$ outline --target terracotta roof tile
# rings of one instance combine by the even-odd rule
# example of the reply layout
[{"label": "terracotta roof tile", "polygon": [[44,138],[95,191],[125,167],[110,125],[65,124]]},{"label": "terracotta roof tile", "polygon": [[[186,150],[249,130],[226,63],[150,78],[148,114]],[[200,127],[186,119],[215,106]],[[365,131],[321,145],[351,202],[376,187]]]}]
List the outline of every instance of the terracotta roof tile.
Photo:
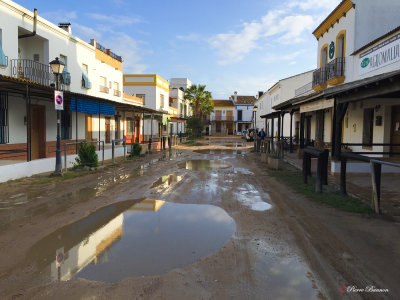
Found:
[{"label": "terracotta roof tile", "polygon": [[213,100],[213,103],[214,107],[233,107],[235,106],[232,100]]},{"label": "terracotta roof tile", "polygon": [[250,105],[254,104],[257,100],[254,96],[239,96],[238,94],[236,104],[246,104]]}]

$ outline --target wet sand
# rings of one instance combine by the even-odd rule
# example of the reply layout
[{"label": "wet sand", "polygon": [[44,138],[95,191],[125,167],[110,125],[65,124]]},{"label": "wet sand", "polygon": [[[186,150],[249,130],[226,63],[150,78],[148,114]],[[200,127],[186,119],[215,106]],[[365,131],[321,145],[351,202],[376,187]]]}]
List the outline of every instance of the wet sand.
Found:
[{"label": "wet sand", "polygon": [[[169,155],[158,153],[86,176],[57,183],[26,185],[13,182],[0,185],[3,207],[0,211],[0,298],[12,299],[343,299],[386,299],[399,298],[400,252],[399,224],[375,218],[368,218],[344,212],[312,202],[271,178],[255,153],[233,152],[197,153],[191,150],[212,149],[235,149],[239,140],[233,140],[232,147],[215,143],[196,147],[181,146]],[[122,278],[112,279],[108,276],[83,276],[98,273],[116,260],[114,267],[120,265],[118,247],[126,249],[134,246],[120,246],[134,234],[134,245],[143,240],[135,250],[139,266],[130,272],[129,268],[124,269]],[[176,208],[176,216],[170,212],[168,218],[182,218],[194,226],[191,230],[187,223],[176,223],[169,233],[164,210],[174,211],[174,206],[183,204],[215,207],[191,221],[196,208],[190,212]],[[195,230],[218,231],[220,220],[234,221],[234,231],[224,230],[221,244]],[[344,285],[355,285],[361,288],[370,285],[389,289],[391,293],[343,293],[338,289]],[[132,214],[132,208],[145,208],[154,204],[154,212],[149,216]],[[168,236],[182,226],[191,231],[182,235],[183,243]],[[211,247],[205,251],[199,246],[189,247],[196,236]],[[93,250],[89,262],[83,261],[84,251],[93,242]],[[155,269],[152,259],[171,267]],[[174,247],[183,252],[181,260],[172,255]],[[190,164],[198,169],[186,168],[188,161],[205,161]],[[73,276],[61,276],[66,268]],[[138,271],[152,269],[153,273],[143,274]],[[128,260],[126,253],[120,255],[121,259]],[[145,198],[159,202],[142,202]],[[148,268],[142,262],[149,258]],[[192,253],[195,260],[186,260]],[[220,161],[214,165],[207,161]],[[145,226],[135,233],[134,228],[140,228]],[[76,259],[71,258],[77,252]]]}]

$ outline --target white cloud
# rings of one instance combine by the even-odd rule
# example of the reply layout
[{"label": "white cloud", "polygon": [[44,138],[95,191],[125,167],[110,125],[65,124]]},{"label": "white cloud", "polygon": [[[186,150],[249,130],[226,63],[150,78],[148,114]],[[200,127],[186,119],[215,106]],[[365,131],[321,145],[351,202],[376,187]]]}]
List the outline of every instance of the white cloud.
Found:
[{"label": "white cloud", "polygon": [[176,36],[177,39],[185,41],[198,41],[202,39],[200,35],[199,34],[191,33],[190,34],[184,35],[180,35]]},{"label": "white cloud", "polygon": [[77,23],[73,23],[75,24],[72,24],[72,31],[73,35],[74,35],[85,41],[90,41],[90,39],[94,39],[99,40],[101,37],[102,36],[100,32],[89,27]]},{"label": "white cloud", "polygon": [[78,16],[76,11],[69,11],[61,9],[56,11],[42,12],[44,13],[38,12],[39,16],[55,24],[57,24],[60,22],[69,22],[77,18]]},{"label": "white cloud", "polygon": [[[323,17],[327,15],[341,0],[307,0],[305,1],[294,1],[282,6],[286,9],[275,9],[270,11],[258,21],[254,21],[249,23],[243,23],[239,32],[220,33],[213,36],[209,39],[210,46],[215,49],[220,57],[218,63],[222,65],[231,64],[239,62],[252,51],[256,49],[261,48],[263,44],[273,43],[281,45],[299,43],[307,39]],[[304,12],[299,15],[299,9]]]},{"label": "white cloud", "polygon": [[136,16],[125,16],[121,15],[117,16],[113,15],[106,15],[95,13],[87,13],[86,15],[90,18],[98,21],[107,22],[109,25],[114,26],[125,26],[134,24],[142,22],[141,18]]}]

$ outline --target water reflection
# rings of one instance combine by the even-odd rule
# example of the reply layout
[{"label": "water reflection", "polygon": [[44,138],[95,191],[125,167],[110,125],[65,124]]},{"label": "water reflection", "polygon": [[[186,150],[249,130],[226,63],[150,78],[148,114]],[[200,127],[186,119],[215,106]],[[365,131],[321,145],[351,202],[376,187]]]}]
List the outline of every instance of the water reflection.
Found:
[{"label": "water reflection", "polygon": [[189,170],[200,171],[205,171],[222,169],[226,169],[231,167],[231,165],[223,161],[215,160],[188,160],[185,162],[180,163],[177,165],[181,168],[185,168]]},{"label": "water reflection", "polygon": [[242,154],[246,153],[245,151],[241,150],[223,149],[202,149],[200,150],[194,150],[193,152],[202,154],[206,154],[223,155]]},{"label": "water reflection", "polygon": [[48,275],[53,280],[68,280],[75,276],[92,280],[115,282],[127,277],[162,274],[178,267],[182,267],[214,252],[221,248],[235,231],[235,224],[232,218],[223,210],[219,207],[207,205],[174,204],[158,200],[150,200],[146,199],[141,201],[126,201],[105,207],[77,222],[60,229],[43,239],[30,249],[29,260],[37,263],[39,271]]},{"label": "water reflection", "polygon": [[166,188],[182,180],[183,178],[183,176],[175,176],[174,174],[170,174],[160,177],[156,182],[155,181],[151,187],[152,188],[158,187],[162,187]]}]

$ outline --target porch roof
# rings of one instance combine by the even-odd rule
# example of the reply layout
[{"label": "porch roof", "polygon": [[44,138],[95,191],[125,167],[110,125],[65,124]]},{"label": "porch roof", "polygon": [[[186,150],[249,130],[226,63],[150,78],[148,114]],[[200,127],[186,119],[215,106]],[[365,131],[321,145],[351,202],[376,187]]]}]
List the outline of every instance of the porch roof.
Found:
[{"label": "porch roof", "polygon": [[[0,75],[0,90],[5,91],[11,93],[18,94],[26,96],[28,89],[30,96],[43,98],[43,100],[53,101],[54,88],[47,86],[42,85],[32,81],[26,79],[10,77],[11,76]],[[157,114],[161,115],[166,113],[136,105],[132,104],[116,102],[114,101],[84,94],[76,93],[68,91],[64,91],[65,99],[66,102],[70,102],[73,97],[78,97],[86,99],[114,105],[116,109],[121,110],[149,113]]]},{"label": "porch roof", "polygon": [[269,119],[271,119],[276,118],[280,116],[281,112],[280,111],[276,111],[271,113],[259,116],[262,118]]}]

